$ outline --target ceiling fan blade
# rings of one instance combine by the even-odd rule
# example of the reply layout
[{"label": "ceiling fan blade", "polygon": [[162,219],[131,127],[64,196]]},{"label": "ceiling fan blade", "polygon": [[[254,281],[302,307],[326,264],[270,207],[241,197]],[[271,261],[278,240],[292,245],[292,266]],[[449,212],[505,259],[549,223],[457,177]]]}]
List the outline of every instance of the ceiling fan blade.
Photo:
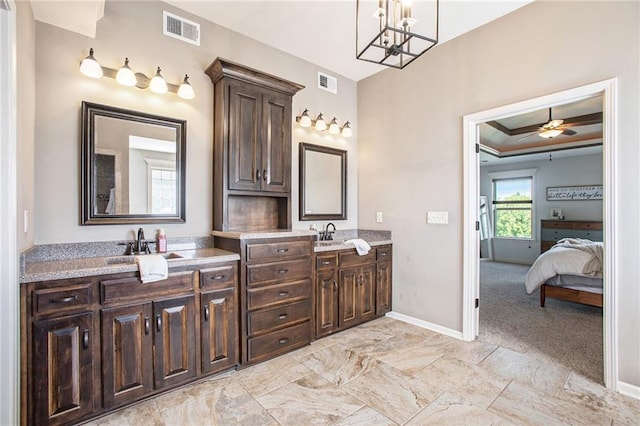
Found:
[{"label": "ceiling fan blade", "polygon": [[569,129],[563,129],[562,134],[565,135],[573,135],[577,134],[577,132],[573,130]]},{"label": "ceiling fan blade", "polygon": [[522,137],[518,139],[517,138],[517,142],[519,142],[530,137],[534,135],[536,135],[538,134],[537,130],[536,132],[530,133],[529,134]]},{"label": "ceiling fan blade", "polygon": [[602,111],[597,113],[589,114],[568,118],[564,120],[563,127],[573,127],[591,125],[598,124],[602,123]]}]

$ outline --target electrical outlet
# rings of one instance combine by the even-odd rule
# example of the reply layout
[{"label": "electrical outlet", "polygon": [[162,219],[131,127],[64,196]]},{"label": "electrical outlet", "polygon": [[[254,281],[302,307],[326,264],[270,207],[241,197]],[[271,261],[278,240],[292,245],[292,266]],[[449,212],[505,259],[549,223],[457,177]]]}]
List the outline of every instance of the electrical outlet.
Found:
[{"label": "electrical outlet", "polygon": [[376,222],[378,223],[382,223],[383,221],[383,212],[377,212],[376,215]]},{"label": "electrical outlet", "polygon": [[427,223],[432,224],[448,224],[448,212],[444,211],[439,211],[441,212],[427,212]]}]

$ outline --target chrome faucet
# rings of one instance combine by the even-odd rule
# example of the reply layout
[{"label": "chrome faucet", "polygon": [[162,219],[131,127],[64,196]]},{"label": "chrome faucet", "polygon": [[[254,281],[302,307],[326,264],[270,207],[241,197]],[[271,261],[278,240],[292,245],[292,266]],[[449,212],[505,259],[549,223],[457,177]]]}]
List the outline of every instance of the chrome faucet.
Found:
[{"label": "chrome faucet", "polygon": [[[336,229],[335,225],[333,223],[329,223],[325,226],[325,230],[326,231],[322,232],[321,231],[320,240],[328,241],[333,240],[333,233],[335,233]],[[334,230],[329,231],[329,227],[330,225],[333,229]]]}]

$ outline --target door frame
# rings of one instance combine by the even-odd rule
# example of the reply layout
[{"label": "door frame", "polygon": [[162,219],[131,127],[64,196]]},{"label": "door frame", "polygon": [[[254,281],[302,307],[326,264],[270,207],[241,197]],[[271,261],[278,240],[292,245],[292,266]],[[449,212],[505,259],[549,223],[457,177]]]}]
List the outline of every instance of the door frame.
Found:
[{"label": "door frame", "polygon": [[0,0],[0,175],[0,248],[0,280],[3,296],[0,302],[0,340],[7,349],[0,351],[0,365],[6,366],[0,372],[0,398],[3,402],[3,408],[0,412],[0,424],[19,424],[20,389],[19,382],[20,361],[19,326],[19,303],[17,229],[17,139],[16,28],[16,3],[12,0]]},{"label": "door frame", "polygon": [[463,121],[463,159],[464,185],[463,256],[463,339],[471,342],[477,337],[479,324],[478,309],[475,304],[479,294],[479,232],[475,230],[478,216],[479,177],[479,155],[476,151],[476,144],[479,139],[479,124],[558,105],[564,104],[599,95],[603,96],[603,182],[605,190],[603,203],[604,217],[604,242],[605,246],[603,272],[606,278],[603,289],[603,338],[604,360],[604,381],[607,389],[618,390],[618,286],[616,264],[616,243],[617,237],[616,220],[618,198],[615,176],[617,165],[618,138],[617,133],[617,77],[583,86],[464,116]]}]

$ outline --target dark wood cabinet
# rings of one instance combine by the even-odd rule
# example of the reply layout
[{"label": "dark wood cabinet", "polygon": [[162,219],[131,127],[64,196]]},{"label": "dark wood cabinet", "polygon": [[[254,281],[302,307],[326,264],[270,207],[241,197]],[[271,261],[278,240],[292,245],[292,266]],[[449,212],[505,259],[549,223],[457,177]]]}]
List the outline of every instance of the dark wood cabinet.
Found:
[{"label": "dark wood cabinet", "polygon": [[224,231],[231,229],[248,229],[259,230],[291,228],[291,152],[292,96],[304,86],[219,58],[205,70],[214,85],[214,229]]},{"label": "dark wood cabinet", "polygon": [[73,422],[94,411],[94,383],[98,381],[94,373],[94,363],[99,363],[99,357],[94,352],[93,340],[98,338],[95,332],[92,312],[66,317],[33,322],[33,354],[32,362],[34,387],[32,420],[33,424],[64,424]]},{"label": "dark wood cabinet", "polygon": [[159,301],[153,303],[155,335],[155,354],[154,359],[155,387],[160,388],[180,383],[195,377],[195,357],[196,353],[195,336],[194,295],[187,296]]},{"label": "dark wood cabinet", "polygon": [[197,378],[237,366],[239,349],[237,307],[237,262],[206,264],[200,272],[184,267],[170,273],[168,279],[150,283],[142,283],[137,273],[128,273],[22,284],[21,301],[22,328],[21,349],[25,362],[22,373],[22,423],[30,425],[74,424],[189,382]]},{"label": "dark wood cabinet", "polygon": [[356,325],[383,315],[391,309],[391,245],[372,249],[369,253],[363,256],[359,256],[354,249],[318,253],[315,257],[316,272],[315,277],[315,337],[318,338]]},{"label": "dark wood cabinet", "polygon": [[104,407],[109,408],[119,406],[140,398],[150,393],[153,389],[153,331],[151,327],[152,313],[152,302],[135,305],[105,309],[101,310],[102,330],[102,353],[103,365],[102,374]]}]

